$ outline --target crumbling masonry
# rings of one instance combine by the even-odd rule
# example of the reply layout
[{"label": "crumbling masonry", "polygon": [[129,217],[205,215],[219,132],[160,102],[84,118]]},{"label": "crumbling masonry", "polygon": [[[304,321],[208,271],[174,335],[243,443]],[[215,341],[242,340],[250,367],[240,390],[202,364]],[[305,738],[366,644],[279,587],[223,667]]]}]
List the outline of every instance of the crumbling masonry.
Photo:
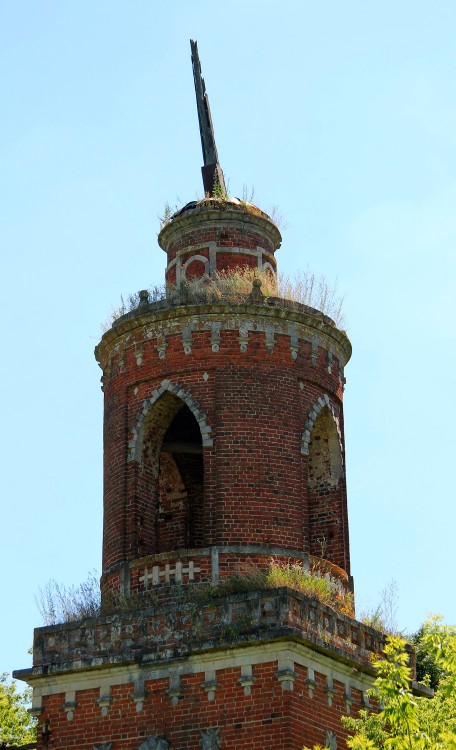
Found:
[{"label": "crumbling masonry", "polygon": [[329,572],[351,591],[343,414],[344,369],[351,355],[350,341],[328,317],[313,309],[275,297],[265,298],[258,282],[242,302],[199,302],[178,296],[186,279],[214,280],[217,272],[247,267],[267,272],[275,280],[281,235],[271,218],[258,208],[220,193],[221,172],[216,151],[207,99],[194,44],[193,59],[204,160],[205,200],[190,203],[168,220],[158,238],[166,257],[166,282],[171,290],[166,299],[151,303],[143,292],[139,306],[113,323],[94,352],[103,372],[104,410],[104,522],[102,590],[104,611],[98,618],[35,629],[33,668],[15,673],[34,687],[33,712],[39,719],[38,748],[57,750],[189,750],[225,748],[235,750],[298,750],[315,742],[331,748],[345,747],[341,716],[368,705],[367,689],[372,683],[372,658],[381,652],[384,636],[359,622],[286,587],[227,594],[218,584],[252,565],[266,570],[272,557]]}]

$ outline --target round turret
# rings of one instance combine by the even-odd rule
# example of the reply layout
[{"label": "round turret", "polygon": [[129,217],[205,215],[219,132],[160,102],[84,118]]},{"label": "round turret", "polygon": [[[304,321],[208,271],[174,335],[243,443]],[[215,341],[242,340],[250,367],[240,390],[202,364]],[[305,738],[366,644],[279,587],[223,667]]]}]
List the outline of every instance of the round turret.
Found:
[{"label": "round turret", "polygon": [[207,198],[201,201],[189,203],[171,217],[164,225],[158,237],[158,242],[167,255],[166,282],[168,286],[177,284],[207,275],[212,278],[219,272],[228,272],[238,268],[268,270],[275,278],[277,267],[274,253],[281,245],[281,236],[279,230],[268,215],[252,204],[233,198]]},{"label": "round turret", "polygon": [[195,581],[215,581],[231,574],[248,561],[265,567],[272,556],[305,562],[318,557],[339,568],[341,577],[347,579],[349,568],[342,403],[343,369],[351,354],[350,342],[328,317],[307,306],[263,294],[259,278],[235,301],[225,295],[216,299],[179,293],[178,281],[223,271],[234,274],[246,265],[276,275],[274,251],[280,244],[280,232],[260,209],[237,202],[208,200],[198,204],[189,204],[160,231],[159,243],[168,253],[167,281],[176,291],[159,302],[149,303],[143,292],[139,307],[116,321],[95,350],[102,370],[105,399],[105,439],[103,590],[127,593]]}]

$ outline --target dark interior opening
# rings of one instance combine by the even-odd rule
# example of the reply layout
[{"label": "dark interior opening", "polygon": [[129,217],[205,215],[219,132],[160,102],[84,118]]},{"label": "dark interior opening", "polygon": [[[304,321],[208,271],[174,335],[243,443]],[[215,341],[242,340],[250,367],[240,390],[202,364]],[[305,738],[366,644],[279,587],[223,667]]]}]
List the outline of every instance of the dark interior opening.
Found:
[{"label": "dark interior opening", "polygon": [[183,405],[173,419],[163,438],[160,455],[159,480],[159,508],[157,528],[158,552],[164,552],[182,548],[203,547],[203,499],[204,477],[202,442],[199,425],[188,406]]}]

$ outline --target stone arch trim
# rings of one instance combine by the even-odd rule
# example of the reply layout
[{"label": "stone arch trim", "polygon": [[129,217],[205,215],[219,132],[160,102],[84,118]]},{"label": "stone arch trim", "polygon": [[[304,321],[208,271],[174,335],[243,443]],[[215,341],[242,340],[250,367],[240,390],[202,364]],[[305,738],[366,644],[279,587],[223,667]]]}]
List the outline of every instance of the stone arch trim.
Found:
[{"label": "stone arch trim", "polygon": [[182,267],[182,275],[185,280],[186,276],[187,268],[195,261],[199,261],[203,263],[205,267],[205,273],[209,273],[209,259],[201,254],[197,254],[188,258],[185,262]]},{"label": "stone arch trim", "polygon": [[339,439],[342,461],[344,453],[339,419],[328,395],[326,394],[320,396],[311,408],[307,416],[301,440],[301,455],[309,455],[309,450],[311,434],[313,428],[316,420],[323,408],[327,407],[331,413],[335,424]]},{"label": "stone arch trim", "polygon": [[184,387],[177,383],[173,383],[169,380],[163,380],[160,385],[152,393],[150,397],[144,400],[142,408],[133,428],[133,435],[128,445],[128,461],[140,461],[143,439],[143,424],[152,407],[165,392],[170,392],[188,406],[198,423],[201,433],[203,447],[213,447],[213,442],[211,435],[211,428],[207,421],[207,416],[201,409],[198,403]]},{"label": "stone arch trim", "polygon": [[260,271],[264,271],[269,270],[273,276],[274,280],[277,280],[277,274],[276,270],[273,266],[269,261],[267,261],[262,263]]}]

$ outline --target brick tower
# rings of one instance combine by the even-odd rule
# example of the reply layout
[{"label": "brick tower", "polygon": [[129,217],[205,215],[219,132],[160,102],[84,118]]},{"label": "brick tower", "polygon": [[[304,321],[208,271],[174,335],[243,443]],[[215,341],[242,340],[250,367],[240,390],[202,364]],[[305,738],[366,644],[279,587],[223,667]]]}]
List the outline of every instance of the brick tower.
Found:
[{"label": "brick tower", "polygon": [[[98,618],[36,629],[33,668],[15,673],[34,687],[33,710],[39,718],[38,747],[56,750],[214,750],[231,748],[237,750],[301,750],[303,744],[320,743],[332,748],[345,746],[340,716],[367,704],[366,690],[372,683],[372,656],[382,651],[382,635],[343,613],[291,588],[271,588],[261,583],[272,561],[314,570],[337,581],[340,592],[351,590],[342,405],[344,369],[352,351],[347,335],[320,311],[264,293],[261,277],[274,286],[277,271],[275,253],[282,243],[279,230],[270,217],[254,205],[226,197],[196,45],[191,44],[203,155],[204,200],[189,203],[166,221],[157,239],[166,256],[167,297],[154,301],[142,291],[137,308],[117,319],[94,351],[103,373],[104,409],[104,528],[101,614]],[[259,277],[234,300],[216,281],[248,267]]]}]

